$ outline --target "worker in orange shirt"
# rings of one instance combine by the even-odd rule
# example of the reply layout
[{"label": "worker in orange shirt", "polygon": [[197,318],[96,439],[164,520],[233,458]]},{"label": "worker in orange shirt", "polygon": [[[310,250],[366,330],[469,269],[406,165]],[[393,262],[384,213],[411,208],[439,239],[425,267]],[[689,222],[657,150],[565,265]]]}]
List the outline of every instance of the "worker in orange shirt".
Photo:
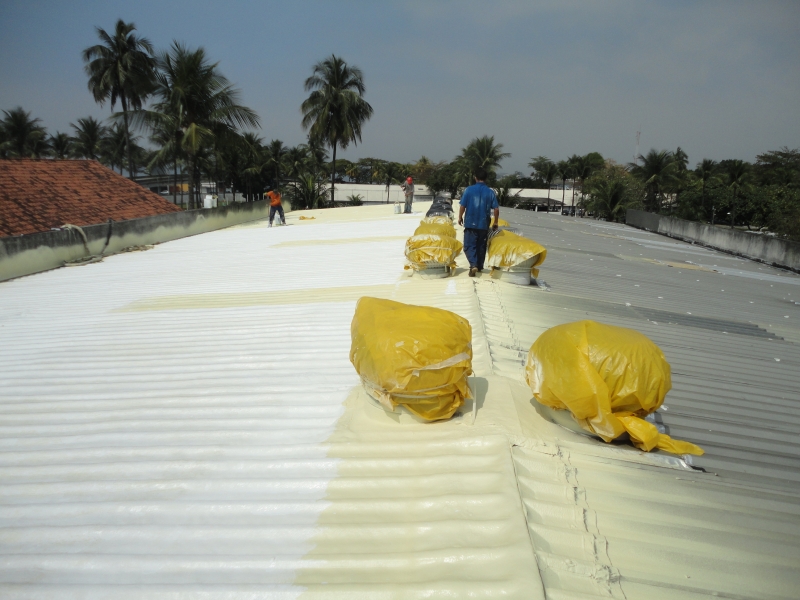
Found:
[{"label": "worker in orange shirt", "polygon": [[281,194],[276,190],[271,189],[265,193],[265,198],[270,198],[269,227],[272,227],[275,214],[278,211],[280,218],[278,223],[284,225],[286,224],[284,212],[281,200]]}]

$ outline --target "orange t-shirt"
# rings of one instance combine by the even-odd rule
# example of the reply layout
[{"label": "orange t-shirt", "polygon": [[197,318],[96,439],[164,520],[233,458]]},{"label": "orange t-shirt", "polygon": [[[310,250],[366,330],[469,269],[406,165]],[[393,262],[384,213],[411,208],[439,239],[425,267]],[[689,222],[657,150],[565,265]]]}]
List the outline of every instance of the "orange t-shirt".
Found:
[{"label": "orange t-shirt", "polygon": [[270,199],[270,206],[272,207],[281,206],[281,194],[274,191],[271,191],[266,194]]}]

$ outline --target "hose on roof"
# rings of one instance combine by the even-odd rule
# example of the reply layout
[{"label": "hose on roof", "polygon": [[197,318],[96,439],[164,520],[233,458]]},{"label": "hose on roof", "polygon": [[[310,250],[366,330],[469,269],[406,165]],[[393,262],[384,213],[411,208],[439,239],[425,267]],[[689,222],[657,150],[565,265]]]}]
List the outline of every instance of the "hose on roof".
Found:
[{"label": "hose on roof", "polygon": [[[76,232],[81,239],[82,243],[87,254],[87,256],[71,260],[65,261],[63,266],[80,266],[103,261],[105,252],[110,242],[113,232],[113,219],[108,219],[108,228],[104,245],[99,254],[91,254],[88,245],[88,239],[83,229],[79,226],[69,224],[65,224],[60,228],[71,232]],[[142,251],[151,249],[153,245],[139,245],[125,248],[119,251],[121,252]]]}]

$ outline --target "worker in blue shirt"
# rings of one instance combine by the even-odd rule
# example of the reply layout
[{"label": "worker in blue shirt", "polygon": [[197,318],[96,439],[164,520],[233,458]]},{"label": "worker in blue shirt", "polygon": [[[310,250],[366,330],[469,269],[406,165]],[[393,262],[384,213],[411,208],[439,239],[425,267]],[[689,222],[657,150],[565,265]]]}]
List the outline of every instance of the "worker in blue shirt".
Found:
[{"label": "worker in blue shirt", "polygon": [[469,276],[474,277],[479,272],[483,270],[487,249],[488,238],[492,209],[494,214],[494,223],[490,226],[494,230],[498,229],[499,205],[494,191],[485,184],[487,174],[484,168],[480,167],[475,170],[474,176],[476,183],[466,188],[460,200],[459,225],[464,226],[464,251],[470,265]]}]

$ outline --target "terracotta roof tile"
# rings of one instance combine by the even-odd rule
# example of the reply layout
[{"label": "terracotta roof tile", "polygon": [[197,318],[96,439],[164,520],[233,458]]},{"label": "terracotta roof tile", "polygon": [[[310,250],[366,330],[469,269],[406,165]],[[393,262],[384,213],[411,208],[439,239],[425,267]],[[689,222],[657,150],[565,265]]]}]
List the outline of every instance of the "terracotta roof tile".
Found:
[{"label": "terracotta roof tile", "polygon": [[82,226],[102,223],[110,219],[120,221],[179,211],[180,209],[163,198],[94,161],[82,160],[10,159],[0,161],[0,236],[13,236],[45,231],[67,224]]}]

